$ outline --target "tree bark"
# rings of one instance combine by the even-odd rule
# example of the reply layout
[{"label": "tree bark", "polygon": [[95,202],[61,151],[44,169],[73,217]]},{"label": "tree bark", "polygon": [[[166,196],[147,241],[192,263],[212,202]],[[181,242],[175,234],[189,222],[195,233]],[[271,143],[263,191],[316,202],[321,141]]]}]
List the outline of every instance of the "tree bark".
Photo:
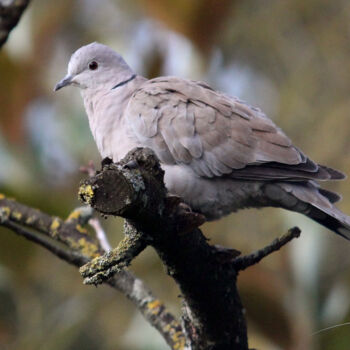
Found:
[{"label": "tree bark", "polygon": [[[248,350],[247,331],[243,308],[236,285],[238,271],[235,267],[234,262],[238,251],[217,247],[209,244],[197,226],[205,221],[201,215],[194,213],[177,198],[167,196],[163,181],[163,172],[152,152],[146,149],[137,149],[130,152],[120,164],[108,164],[96,176],[83,181],[80,190],[80,197],[103,215],[117,215],[126,218],[139,234],[139,239],[154,247],[166,268],[168,274],[175,280],[181,291],[183,302],[183,317],[187,339],[187,344],[192,350],[217,349]],[[92,264],[87,268],[82,268],[83,276],[88,277],[94,276],[96,264]],[[132,252],[135,245],[132,243],[128,250]],[[140,252],[138,244],[134,256]],[[110,267],[110,263],[105,263],[105,268]],[[114,264],[121,264],[116,259]]]}]

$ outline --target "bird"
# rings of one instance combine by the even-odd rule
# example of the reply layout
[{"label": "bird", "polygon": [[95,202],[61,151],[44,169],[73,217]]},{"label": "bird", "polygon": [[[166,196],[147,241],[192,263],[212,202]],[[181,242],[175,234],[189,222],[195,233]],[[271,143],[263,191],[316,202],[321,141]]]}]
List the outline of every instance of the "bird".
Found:
[{"label": "bird", "polygon": [[94,42],[81,47],[72,54],[68,66],[68,74],[54,87],[55,91],[70,85],[80,88],[91,131],[101,156],[118,162],[131,150],[137,147],[149,147],[156,155],[164,172],[164,182],[169,193],[178,196],[195,211],[204,215],[207,220],[215,220],[244,208],[278,207],[303,214],[346,239],[350,239],[350,218],[334,205],[342,196],[320,187],[320,181],[345,179],[345,175],[341,172],[313,161],[301,151],[279,127],[258,108],[252,107],[239,99],[215,90],[206,83],[172,76],[166,76],[149,79],[135,73],[121,56],[108,46]]}]

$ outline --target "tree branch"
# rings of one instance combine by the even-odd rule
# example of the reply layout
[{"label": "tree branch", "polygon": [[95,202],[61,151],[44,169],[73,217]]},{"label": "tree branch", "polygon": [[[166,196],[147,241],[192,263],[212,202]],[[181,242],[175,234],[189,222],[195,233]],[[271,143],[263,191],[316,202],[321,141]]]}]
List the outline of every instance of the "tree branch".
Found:
[{"label": "tree branch", "polygon": [[[0,224],[29,239],[45,247],[61,258],[77,266],[85,264],[81,269],[87,283],[106,283],[120,291],[135,304],[145,317],[161,334],[172,349],[211,350],[223,350],[227,349],[248,350],[247,331],[243,307],[241,303],[236,284],[238,272],[257,262],[274,251],[279,249],[301,233],[296,227],[270,245],[250,255],[237,257],[240,253],[236,250],[208,244],[207,240],[198,228],[205,220],[202,215],[195,213],[178,198],[168,196],[163,180],[163,172],[154,154],[149,149],[134,149],[122,161],[116,164],[105,162],[103,169],[90,178],[83,181],[79,190],[80,198],[104,215],[117,215],[126,218],[125,237],[117,248],[101,256],[103,251],[97,240],[89,236],[82,226],[91,220],[91,210],[85,207],[76,209],[66,220],[51,216],[8,199],[0,194]],[[173,278],[180,288],[183,300],[182,317],[183,326],[168,312],[163,304],[144,286],[143,282],[124,269],[149,244],[155,249],[165,266],[169,275]]]},{"label": "tree branch", "polygon": [[29,4],[30,0],[0,0],[0,49],[6,41],[11,31],[17,24],[24,11]]},{"label": "tree branch", "polygon": [[233,265],[235,269],[241,271],[252,265],[259,263],[262,259],[266,257],[272,253],[280,249],[285,245],[291,241],[291,240],[300,236],[301,230],[297,227],[292,227],[286,234],[281,237],[276,239],[269,245],[246,256],[238,257],[233,260]]},{"label": "tree branch", "polygon": [[[0,225],[5,227],[29,240],[42,246],[61,259],[69,263],[79,267],[86,263],[91,259],[100,255],[104,252],[99,245],[98,241],[88,235],[86,230],[80,225],[89,218],[86,208],[79,208],[73,211],[66,221],[56,217],[52,217],[36,209],[30,208],[11,199],[7,199],[3,194],[0,194]],[[181,325],[176,319],[166,308],[162,302],[155,297],[152,293],[145,285],[143,281],[136,277],[130,272],[126,270],[122,271],[105,282],[125,295],[140,311],[150,324],[157,329],[172,349],[183,349],[185,340]]]},{"label": "tree branch", "polygon": [[112,248],[107,237],[106,233],[103,228],[98,218],[90,218],[88,222],[90,226],[94,229],[96,233],[96,237],[98,240],[102,248],[105,252],[109,252]]},{"label": "tree branch", "polygon": [[[181,291],[183,299],[183,318],[187,336],[187,343],[193,349],[248,349],[246,326],[243,309],[236,286],[237,272],[232,266],[232,262],[237,255],[237,251],[225,249],[209,245],[206,239],[197,227],[204,222],[203,216],[193,212],[177,198],[167,196],[163,180],[163,173],[156,158],[149,149],[134,149],[120,163],[107,165],[93,177],[85,180],[81,185],[79,193],[84,202],[89,204],[104,215],[118,215],[124,217],[134,227],[138,237],[134,240],[129,240],[125,249],[130,252],[141,241],[148,243],[156,250],[167,270],[168,274],[174,278]],[[98,283],[97,279],[108,278],[115,263],[120,266],[117,247],[112,256],[106,255],[101,259],[97,258],[81,269],[84,275],[92,279],[92,283]]]},{"label": "tree branch", "polygon": [[72,250],[66,249],[65,250],[63,246],[59,246],[55,241],[47,239],[43,235],[33,232],[22,227],[10,221],[1,224],[21,236],[29,240],[42,246],[61,259],[73,265],[80,266],[89,261],[86,259],[80,254]]},{"label": "tree branch", "polygon": [[143,235],[139,232],[130,224],[129,224],[126,219],[124,227],[125,236],[123,240],[118,244],[117,248],[110,251],[102,257],[99,257],[94,259],[80,268],[80,272],[84,278],[84,284],[92,284],[96,285],[101,283],[106,280],[115,273],[119,272],[130,265],[132,260],[138,255],[147,247],[147,243]]}]

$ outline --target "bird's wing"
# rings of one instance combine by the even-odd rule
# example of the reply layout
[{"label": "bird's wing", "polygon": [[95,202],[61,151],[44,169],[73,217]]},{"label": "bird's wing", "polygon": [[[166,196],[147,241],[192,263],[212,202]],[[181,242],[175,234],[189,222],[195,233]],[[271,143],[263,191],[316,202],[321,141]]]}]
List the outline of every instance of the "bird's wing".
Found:
[{"label": "bird's wing", "polygon": [[[258,109],[249,106],[239,100],[215,91],[204,83],[172,77],[162,77],[146,81],[139,89],[135,91],[128,104],[125,115],[140,143],[154,150],[161,161],[167,164],[188,164],[197,175],[207,177],[229,176],[235,178],[255,180],[288,179],[328,179],[332,177],[324,167],[319,166],[307,158],[302,152],[292,145],[291,140],[268,118]],[[335,171],[333,177],[343,175]]]}]

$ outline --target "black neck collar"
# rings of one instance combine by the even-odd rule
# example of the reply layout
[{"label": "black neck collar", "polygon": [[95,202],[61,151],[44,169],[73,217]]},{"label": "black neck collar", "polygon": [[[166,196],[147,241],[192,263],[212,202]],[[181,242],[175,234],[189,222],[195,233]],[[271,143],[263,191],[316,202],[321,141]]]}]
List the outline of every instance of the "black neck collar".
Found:
[{"label": "black neck collar", "polygon": [[136,78],[136,74],[133,74],[131,77],[126,80],[119,83],[113,87],[112,86],[112,90],[122,86],[128,83],[134,79]]}]

